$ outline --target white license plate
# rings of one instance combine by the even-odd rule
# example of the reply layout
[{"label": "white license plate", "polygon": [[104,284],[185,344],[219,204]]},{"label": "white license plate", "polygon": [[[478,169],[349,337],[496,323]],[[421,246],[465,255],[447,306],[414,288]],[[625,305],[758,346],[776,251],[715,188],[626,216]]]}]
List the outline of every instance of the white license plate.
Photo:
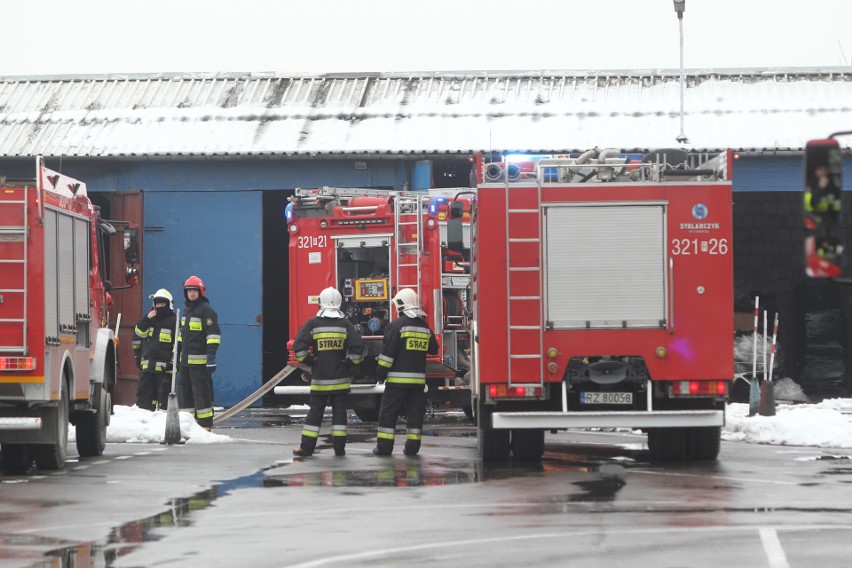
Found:
[{"label": "white license plate", "polygon": [[627,392],[580,392],[580,404],[633,404],[633,393]]}]

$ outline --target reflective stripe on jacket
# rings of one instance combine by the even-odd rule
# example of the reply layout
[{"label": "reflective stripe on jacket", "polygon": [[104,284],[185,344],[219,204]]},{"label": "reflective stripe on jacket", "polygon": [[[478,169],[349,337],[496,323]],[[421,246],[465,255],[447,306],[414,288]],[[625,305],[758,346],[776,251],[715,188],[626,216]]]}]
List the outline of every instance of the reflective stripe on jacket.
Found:
[{"label": "reflective stripe on jacket", "polygon": [[168,364],[172,362],[172,355],[175,342],[174,334],[176,319],[175,314],[171,311],[163,316],[157,315],[152,319],[145,315],[137,322],[134,331],[135,335],[134,342],[135,355],[139,358],[141,370],[151,370],[164,373]]},{"label": "reflective stripe on jacket", "polygon": [[201,296],[198,300],[186,303],[186,311],[181,317],[181,324],[179,337],[181,358],[181,365],[198,365],[215,364],[217,352],[221,342],[221,334],[215,310],[211,307],[207,298]]},{"label": "reflective stripe on jacket", "polygon": [[352,364],[358,364],[362,361],[365,348],[364,342],[356,328],[346,319],[321,317],[316,316],[307,321],[298,332],[293,345],[293,350],[297,361],[311,365],[311,391],[321,393],[347,392],[350,390],[352,376]]},{"label": "reflective stripe on jacket", "polygon": [[427,355],[434,355],[438,353],[438,345],[437,340],[425,320],[419,317],[413,318],[400,313],[400,317],[389,324],[385,330],[382,351],[377,360],[377,379],[386,381],[389,386],[393,386],[409,388],[422,388],[426,379],[426,365]]}]

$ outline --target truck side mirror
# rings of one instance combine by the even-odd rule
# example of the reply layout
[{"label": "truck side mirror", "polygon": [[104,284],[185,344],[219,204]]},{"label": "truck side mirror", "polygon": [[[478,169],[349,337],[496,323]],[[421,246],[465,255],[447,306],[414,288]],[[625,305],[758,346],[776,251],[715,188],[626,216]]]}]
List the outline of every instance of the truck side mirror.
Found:
[{"label": "truck side mirror", "polygon": [[461,218],[451,218],[447,220],[447,248],[451,251],[458,253],[464,256],[465,252],[464,243],[462,222]]},{"label": "truck side mirror", "polygon": [[134,265],[138,263],[139,261],[138,236],[136,228],[124,228],[123,238],[125,260],[127,264]]},{"label": "truck side mirror", "polygon": [[803,203],[804,207],[805,241],[805,271],[808,276],[814,278],[830,278],[842,276],[845,257],[845,246],[842,229],[840,225],[842,209],[842,156],[839,144],[834,138],[810,140],[806,145],[804,168],[805,173]]}]

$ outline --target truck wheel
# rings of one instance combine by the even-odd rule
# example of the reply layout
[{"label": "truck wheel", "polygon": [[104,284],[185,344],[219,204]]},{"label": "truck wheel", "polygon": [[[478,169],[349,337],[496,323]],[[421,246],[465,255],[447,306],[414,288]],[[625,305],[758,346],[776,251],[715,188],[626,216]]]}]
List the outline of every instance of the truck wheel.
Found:
[{"label": "truck wheel", "polygon": [[63,379],[61,387],[60,399],[57,407],[53,411],[55,415],[55,430],[53,434],[53,443],[47,444],[35,444],[31,445],[36,465],[41,470],[56,470],[62,468],[66,460],[67,452],[69,417],[69,404],[67,387]]},{"label": "truck wheel", "polygon": [[11,472],[20,473],[28,471],[34,461],[28,447],[26,444],[12,444],[4,443],[2,446],[2,454],[3,470]]},{"label": "truck wheel", "polygon": [[479,429],[480,454],[483,461],[507,461],[510,453],[510,430]]},{"label": "truck wheel", "polygon": [[648,445],[651,455],[654,460],[682,460],[687,458],[687,448],[688,428],[655,428],[648,430]]},{"label": "truck wheel", "polygon": [[102,385],[94,385],[93,394],[93,401],[96,412],[81,414],[77,420],[76,429],[76,444],[78,452],[81,457],[92,457],[102,455],[106,444],[106,431],[109,419],[110,406],[110,394],[102,389]]},{"label": "truck wheel", "polygon": [[357,417],[363,422],[377,422],[378,420],[379,408],[355,408],[353,410]]},{"label": "truck wheel", "polygon": [[524,462],[536,462],[541,461],[544,451],[544,430],[540,429],[516,429],[511,431],[511,441],[512,453],[517,460]]},{"label": "truck wheel", "polygon": [[721,431],[721,427],[697,427],[688,429],[688,435],[687,450],[689,459],[709,461],[716,460],[720,449]]}]

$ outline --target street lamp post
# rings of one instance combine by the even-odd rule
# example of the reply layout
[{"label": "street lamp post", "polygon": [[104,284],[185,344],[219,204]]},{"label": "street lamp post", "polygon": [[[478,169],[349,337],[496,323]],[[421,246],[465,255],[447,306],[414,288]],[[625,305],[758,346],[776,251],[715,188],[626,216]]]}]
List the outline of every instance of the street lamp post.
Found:
[{"label": "street lamp post", "polygon": [[674,8],[678,18],[679,23],[680,49],[680,132],[676,139],[678,143],[686,144],[688,140],[684,132],[684,104],[685,80],[683,58],[683,16],[685,9],[685,0],[673,0]]}]

